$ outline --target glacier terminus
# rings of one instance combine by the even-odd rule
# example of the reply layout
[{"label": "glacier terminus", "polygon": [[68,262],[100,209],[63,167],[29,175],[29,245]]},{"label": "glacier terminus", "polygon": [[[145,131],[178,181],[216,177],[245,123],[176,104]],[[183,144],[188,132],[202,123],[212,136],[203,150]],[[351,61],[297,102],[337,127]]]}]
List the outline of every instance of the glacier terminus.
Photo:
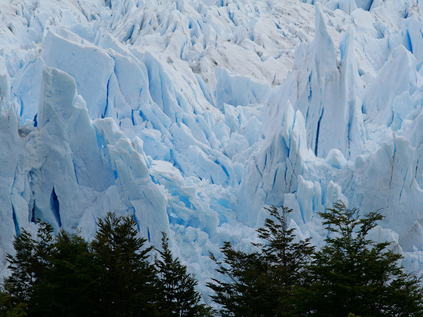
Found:
[{"label": "glacier terminus", "polygon": [[316,212],[323,212],[338,200],[365,213],[380,210],[385,218],[371,233],[372,240],[392,242],[391,247],[404,256],[402,265],[410,272],[423,273],[423,0],[141,0],[0,0],[0,275],[8,275],[5,255],[13,252],[12,241],[22,228],[35,233],[37,219],[51,223],[55,229],[78,230],[85,239],[91,239],[96,230],[96,221],[110,211],[135,217],[140,234],[152,245],[159,246],[163,231],[169,236],[172,250],[197,278],[202,292],[211,292],[203,285],[216,274],[209,253],[218,254],[224,240],[248,249],[268,214],[264,207],[284,205],[293,209],[290,224],[300,238],[312,237],[312,244],[321,247],[327,234]]}]

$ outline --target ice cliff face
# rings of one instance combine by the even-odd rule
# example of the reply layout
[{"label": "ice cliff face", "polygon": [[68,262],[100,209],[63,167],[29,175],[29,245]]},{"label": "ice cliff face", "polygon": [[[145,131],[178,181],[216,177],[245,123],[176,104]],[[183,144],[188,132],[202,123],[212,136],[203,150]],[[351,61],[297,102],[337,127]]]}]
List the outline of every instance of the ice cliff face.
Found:
[{"label": "ice cliff face", "polygon": [[423,77],[423,3],[416,0],[403,1],[331,0],[313,1],[199,0],[157,1],[127,0],[55,1],[1,0],[0,11],[0,268],[5,266],[5,253],[12,252],[12,240],[22,227],[32,230],[37,217],[67,231],[76,226],[88,240],[96,231],[96,219],[111,211],[135,216],[141,234],[153,244],[159,245],[162,230],[170,234],[174,251],[202,282],[214,274],[208,251],[217,252],[223,241],[230,240],[246,248],[266,216],[263,206],[284,204],[294,209],[291,223],[301,237],[311,237],[318,247],[326,236],[316,212],[323,211],[339,199],[366,212],[381,209],[386,218],[372,233],[373,239],[393,241],[392,247],[404,254],[405,268],[418,272],[423,269]]}]

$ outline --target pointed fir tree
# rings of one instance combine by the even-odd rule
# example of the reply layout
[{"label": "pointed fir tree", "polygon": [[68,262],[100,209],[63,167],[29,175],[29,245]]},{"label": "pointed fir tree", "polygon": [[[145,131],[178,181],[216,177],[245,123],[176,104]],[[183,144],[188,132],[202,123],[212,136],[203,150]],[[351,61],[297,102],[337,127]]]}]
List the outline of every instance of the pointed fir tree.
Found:
[{"label": "pointed fir tree", "polygon": [[41,221],[38,225],[37,239],[35,239],[25,230],[14,240],[15,256],[8,255],[9,267],[12,272],[11,276],[5,279],[4,287],[5,291],[3,298],[8,298],[7,306],[14,308],[9,313],[24,313],[28,316],[91,316],[96,302],[93,297],[97,284],[93,258],[89,250],[87,242],[76,234],[72,234],[62,231],[54,238],[52,226]]},{"label": "pointed fir tree", "polygon": [[186,267],[181,264],[178,258],[173,258],[169,245],[169,240],[166,234],[162,232],[162,250],[157,249],[159,256],[154,260],[158,275],[158,286],[157,301],[161,317],[201,317],[211,315],[210,309],[200,302],[201,296],[195,289],[197,282],[193,276],[187,273]]},{"label": "pointed fir tree", "polygon": [[310,239],[294,242],[295,237],[294,229],[288,229],[287,216],[292,210],[282,206],[282,213],[279,213],[276,207],[272,206],[268,210],[273,219],[267,218],[263,227],[257,230],[259,236],[265,242],[252,245],[257,247],[259,251],[251,253],[235,250],[229,242],[225,242],[221,250],[223,254],[223,260],[219,261],[211,253],[211,258],[218,266],[217,271],[224,276],[224,280],[213,279],[208,285],[215,293],[211,298],[222,307],[220,312],[221,316],[273,316],[298,316],[299,306],[297,292],[305,286],[305,269],[310,261],[314,249],[310,244]]},{"label": "pointed fir tree", "polygon": [[343,202],[338,202],[325,213],[319,213],[330,234],[326,241],[326,246],[314,254],[313,261],[309,268],[308,281],[311,287],[302,294],[302,298],[309,316],[346,316],[350,315],[398,317],[423,316],[423,292],[420,284],[421,280],[412,274],[406,273],[398,263],[402,256],[387,249],[389,242],[378,243],[367,239],[369,233],[383,217],[379,212],[371,212],[361,217],[357,209],[347,209]]},{"label": "pointed fir tree", "polygon": [[137,224],[133,217],[119,217],[112,213],[108,213],[106,217],[98,220],[98,229],[91,244],[91,246],[96,263],[100,266],[99,287],[99,316],[157,316],[157,311],[155,307],[154,298],[157,291],[155,269],[148,261],[152,247],[145,248],[146,239],[138,237]]},{"label": "pointed fir tree", "polygon": [[30,315],[35,315],[47,317],[60,316],[92,316],[97,309],[96,295],[98,291],[97,287],[99,270],[90,251],[88,242],[76,233],[71,234],[61,230],[57,236],[56,236],[49,255],[49,266],[40,282],[35,287],[32,300],[38,304],[34,307],[31,307]]},{"label": "pointed fir tree", "polygon": [[270,266],[262,260],[258,253],[246,253],[238,250],[234,250],[232,246],[229,242],[224,242],[224,246],[220,249],[223,254],[223,261],[218,261],[214,255],[210,253],[210,258],[218,265],[217,272],[224,276],[222,280],[212,278],[212,282],[206,285],[216,293],[210,297],[214,300],[213,301],[221,306],[219,313],[223,317],[240,316],[273,316],[275,308],[277,307],[277,302],[270,292],[267,292],[268,286],[273,283],[270,278]]},{"label": "pointed fir tree", "polygon": [[314,248],[310,243],[311,238],[294,242],[295,239],[294,228],[288,229],[288,216],[293,210],[283,206],[282,205],[280,214],[275,206],[271,206],[271,208],[267,208],[272,218],[265,219],[264,227],[257,230],[259,238],[263,239],[265,243],[253,244],[261,250],[260,256],[265,263],[269,263],[272,283],[268,293],[273,293],[278,302],[277,306],[274,310],[275,316],[297,316],[299,312],[298,305],[298,298],[297,293],[302,289],[307,287],[305,279],[307,275],[307,267],[310,263]]},{"label": "pointed fir tree", "polygon": [[34,298],[34,292],[36,288],[42,281],[50,265],[49,258],[53,241],[53,230],[52,226],[44,222],[40,222],[38,225],[37,239],[34,239],[30,233],[23,229],[19,236],[14,239],[13,246],[15,251],[15,255],[7,254],[8,267],[12,274],[5,279],[4,286],[10,296],[10,300],[13,306],[21,305],[25,306],[26,311],[30,317],[30,311],[38,304]]}]

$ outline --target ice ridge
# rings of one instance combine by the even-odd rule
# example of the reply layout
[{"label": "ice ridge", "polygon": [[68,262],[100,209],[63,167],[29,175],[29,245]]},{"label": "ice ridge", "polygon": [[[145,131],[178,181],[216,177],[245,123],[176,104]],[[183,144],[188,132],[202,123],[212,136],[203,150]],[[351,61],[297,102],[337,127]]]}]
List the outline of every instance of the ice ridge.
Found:
[{"label": "ice ridge", "polygon": [[300,237],[312,237],[314,245],[321,246],[326,235],[316,212],[322,212],[339,199],[366,212],[381,209],[386,218],[371,234],[375,240],[393,242],[392,247],[403,254],[405,269],[418,272],[423,269],[423,239],[421,206],[423,202],[423,92],[422,88],[423,38],[423,2],[347,0],[297,1],[220,0],[152,1],[135,0],[45,1],[27,0],[2,4],[0,15],[0,185],[0,266],[5,274],[5,254],[12,251],[12,239],[23,228],[34,231],[36,218],[50,222],[56,230],[77,228],[89,240],[96,231],[96,219],[111,211],[135,216],[140,232],[152,245],[160,245],[161,231],[169,234],[173,250],[199,279],[201,291],[208,293],[204,282],[215,274],[208,252],[217,253],[223,241],[231,241],[246,249],[255,238],[254,230],[263,224],[266,214],[265,206],[285,204],[294,210],[290,222]]}]

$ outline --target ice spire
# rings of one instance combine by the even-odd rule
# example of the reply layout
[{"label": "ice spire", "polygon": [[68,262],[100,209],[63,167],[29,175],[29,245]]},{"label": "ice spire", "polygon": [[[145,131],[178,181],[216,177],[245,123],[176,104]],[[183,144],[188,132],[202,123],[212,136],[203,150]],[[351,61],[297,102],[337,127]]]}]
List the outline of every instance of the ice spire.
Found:
[{"label": "ice spire", "polygon": [[4,63],[4,59],[0,56],[0,111],[6,108],[6,105],[9,99],[10,84],[9,82],[8,73]]}]

